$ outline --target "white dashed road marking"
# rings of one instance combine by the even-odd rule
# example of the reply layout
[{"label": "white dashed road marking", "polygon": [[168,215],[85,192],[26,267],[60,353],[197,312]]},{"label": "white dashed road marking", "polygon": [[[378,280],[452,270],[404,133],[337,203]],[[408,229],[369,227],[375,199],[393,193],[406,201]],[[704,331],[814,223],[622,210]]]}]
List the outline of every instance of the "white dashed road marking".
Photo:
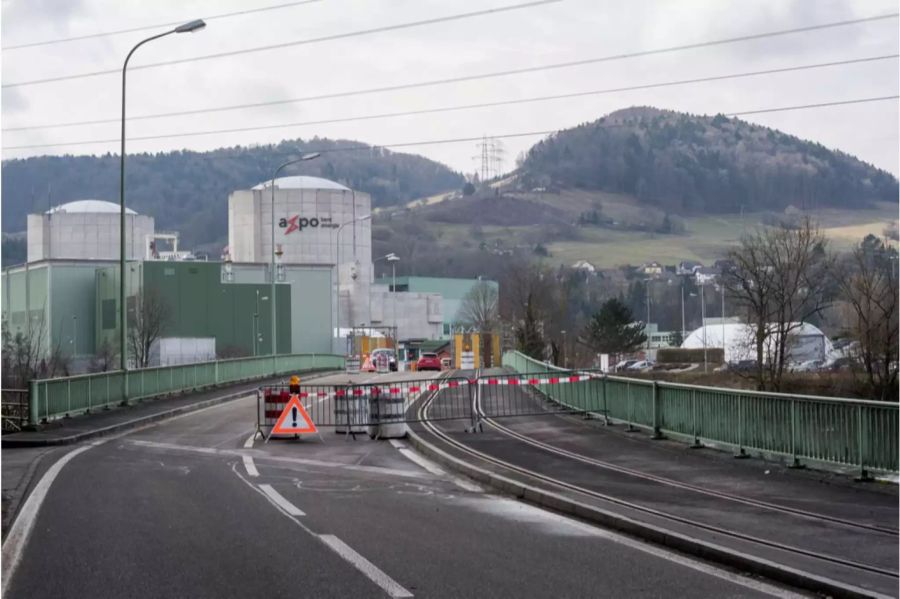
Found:
[{"label": "white dashed road marking", "polygon": [[304,512],[295,506],[280,494],[269,484],[260,484],[259,488],[270,500],[273,503],[290,516],[305,516]]}]

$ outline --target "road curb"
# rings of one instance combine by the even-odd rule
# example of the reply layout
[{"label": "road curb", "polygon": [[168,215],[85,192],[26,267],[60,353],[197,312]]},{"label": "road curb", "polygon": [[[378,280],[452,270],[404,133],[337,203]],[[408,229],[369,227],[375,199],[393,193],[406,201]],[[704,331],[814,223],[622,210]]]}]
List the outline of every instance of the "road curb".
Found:
[{"label": "road curb", "polygon": [[782,565],[774,562],[735,551],[714,543],[703,541],[569,498],[490,471],[453,456],[428,442],[410,430],[407,435],[410,443],[420,452],[449,468],[500,491],[513,495],[522,501],[610,528],[680,552],[796,587],[835,597],[859,599],[880,596],[873,592]]},{"label": "road curb", "polygon": [[[235,400],[253,393],[253,389],[247,389],[235,392],[201,401],[153,414],[100,428],[63,437],[38,439],[0,439],[0,448],[46,447],[71,445],[82,441],[136,428],[152,423],[206,408],[222,403]],[[333,370],[314,374],[303,377],[307,380],[319,378],[333,374]]]}]

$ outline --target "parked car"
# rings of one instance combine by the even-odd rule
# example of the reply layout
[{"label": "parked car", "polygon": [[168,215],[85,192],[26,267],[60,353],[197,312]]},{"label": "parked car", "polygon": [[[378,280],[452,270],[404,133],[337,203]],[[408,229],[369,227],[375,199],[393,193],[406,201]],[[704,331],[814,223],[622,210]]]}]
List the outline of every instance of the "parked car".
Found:
[{"label": "parked car", "polygon": [[371,357],[373,365],[377,366],[377,362],[380,355],[386,355],[388,360],[389,371],[397,371],[398,369],[396,354],[394,350],[390,348],[379,348],[372,351]]},{"label": "parked car", "polygon": [[642,360],[635,362],[626,368],[629,371],[642,371],[650,369],[654,366],[655,362],[651,360]]},{"label": "parked car", "polygon": [[851,370],[858,362],[854,357],[842,356],[828,360],[823,364],[822,369],[834,372],[847,370]]},{"label": "parked car", "polygon": [[757,362],[754,360],[747,359],[749,360],[740,360],[729,364],[727,370],[734,372],[752,372],[757,370]]},{"label": "parked car", "polygon": [[619,371],[626,370],[632,365],[638,361],[633,359],[627,359],[619,361],[614,367],[614,371],[618,372]]},{"label": "parked car", "polygon": [[416,371],[431,370],[441,371],[442,369],[441,359],[434,353],[427,352],[421,354],[416,364]]}]

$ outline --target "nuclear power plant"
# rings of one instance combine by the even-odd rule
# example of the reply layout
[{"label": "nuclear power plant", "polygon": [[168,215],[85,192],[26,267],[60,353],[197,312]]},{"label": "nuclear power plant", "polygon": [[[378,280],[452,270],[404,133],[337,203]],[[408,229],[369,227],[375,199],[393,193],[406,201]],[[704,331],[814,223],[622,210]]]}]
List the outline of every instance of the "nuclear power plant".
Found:
[{"label": "nuclear power plant", "polygon": [[[477,280],[403,277],[395,290],[391,279],[374,280],[374,262],[388,257],[372,257],[371,197],[333,181],[311,176],[286,176],[231,193],[228,198],[228,244],[214,260],[179,249],[178,232],[156,232],[154,217],[126,209],[126,309],[131,322],[143,298],[152,297],[165,307],[164,331],[152,355],[155,363],[163,365],[229,357],[290,353],[347,353],[347,336],[354,330],[414,342],[447,340],[462,298]],[[119,204],[88,198],[63,204],[43,213],[28,215],[28,262],[3,270],[2,320],[9,333],[40,331],[45,351],[60,351],[71,357],[76,370],[83,370],[95,354],[118,347],[119,255]]]}]

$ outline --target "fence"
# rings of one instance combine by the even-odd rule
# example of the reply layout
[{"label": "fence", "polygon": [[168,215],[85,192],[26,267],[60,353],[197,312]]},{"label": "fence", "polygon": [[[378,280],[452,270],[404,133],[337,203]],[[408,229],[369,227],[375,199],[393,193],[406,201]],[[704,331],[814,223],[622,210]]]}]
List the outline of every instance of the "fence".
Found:
[{"label": "fence", "polygon": [[2,420],[2,432],[15,432],[21,430],[28,422],[28,391],[24,389],[2,389],[2,401],[0,401],[0,420]]},{"label": "fence", "polygon": [[[898,403],[706,387],[594,374],[591,381],[577,385],[535,385],[537,389],[555,401],[574,410],[597,411],[612,419],[651,430],[656,437],[667,434],[688,439],[699,445],[703,441],[731,446],[742,456],[751,450],[786,456],[798,467],[806,460],[857,467],[862,478],[868,477],[870,470],[898,472]],[[507,352],[503,357],[503,365],[524,374],[559,372],[555,367],[546,365],[517,352]],[[577,389],[586,384],[590,390]]]},{"label": "fence", "polygon": [[174,366],[148,368],[125,371],[113,371],[52,379],[34,380],[29,383],[29,409],[28,420],[31,425],[61,417],[119,405],[133,401],[232,383],[306,371],[344,369],[344,356],[325,354],[289,354],[283,355],[222,360]]},{"label": "fence", "polygon": [[[471,391],[474,382],[466,378],[450,378],[394,381],[377,383],[325,385],[302,384],[294,391],[310,419],[320,428],[333,428],[340,433],[365,433],[369,426],[384,424],[388,410],[390,422],[405,423],[420,421],[417,413],[411,409],[419,399],[431,393],[437,393],[437,400],[427,420],[463,420],[470,423],[473,419],[473,402]],[[268,385],[261,388],[258,397],[258,428],[267,435],[285,408],[292,394],[287,385]]]}]

